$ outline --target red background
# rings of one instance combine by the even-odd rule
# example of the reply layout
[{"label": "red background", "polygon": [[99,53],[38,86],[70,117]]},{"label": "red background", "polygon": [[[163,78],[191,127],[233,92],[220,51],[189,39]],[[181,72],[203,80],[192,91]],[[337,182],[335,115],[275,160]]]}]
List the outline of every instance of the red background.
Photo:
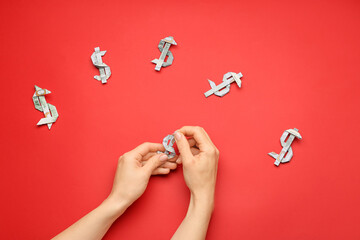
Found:
[{"label": "red background", "polygon": [[[0,234],[2,239],[49,239],[64,229],[101,203],[110,191],[118,157],[145,141],[161,142],[163,137],[184,125],[199,125],[205,128],[220,151],[215,211],[208,232],[209,239],[359,239],[360,166],[357,142],[359,138],[359,125],[360,5],[360,1],[205,1],[2,1],[0,5],[2,92],[1,97]],[[112,226],[104,239],[169,239],[185,216],[189,196],[180,168],[168,176],[152,178],[145,194]],[[60,116],[50,131],[44,126],[35,126],[44,115],[35,109],[32,100],[35,84],[52,92],[46,98],[47,102],[56,106]],[[279,139],[285,129],[297,127],[304,139],[292,144],[294,156],[290,163],[275,167],[268,152],[281,150]],[[212,96],[205,98],[203,93],[210,89],[207,78],[219,85],[223,75],[230,71],[243,73],[242,89],[232,84],[230,93],[222,98]],[[173,35],[178,45],[170,48],[174,56],[173,65],[156,72],[151,60],[160,56],[157,46],[160,39]],[[96,46],[108,51],[102,60],[111,67],[113,74],[105,86],[92,78],[99,73],[89,58]]]}]

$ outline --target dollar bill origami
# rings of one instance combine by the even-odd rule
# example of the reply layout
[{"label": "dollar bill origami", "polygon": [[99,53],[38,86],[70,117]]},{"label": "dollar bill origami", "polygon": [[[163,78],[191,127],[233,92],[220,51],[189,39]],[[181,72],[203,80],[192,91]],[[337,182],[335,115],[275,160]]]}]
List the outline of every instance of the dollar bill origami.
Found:
[{"label": "dollar bill origami", "polygon": [[[285,130],[283,134],[280,139],[281,146],[283,147],[279,155],[274,152],[271,152],[267,154],[269,155],[275,159],[274,165],[279,166],[280,163],[284,163],[288,162],[292,159],[293,155],[293,151],[291,147],[291,145],[295,138],[302,139],[302,137],[298,131],[300,131],[296,128],[292,129]],[[288,140],[285,142],[286,138]]]},{"label": "dollar bill origami", "polygon": [[241,77],[243,77],[242,73],[241,72],[237,74],[233,72],[229,72],[223,75],[223,82],[218,85],[217,85],[212,81],[208,79],[211,89],[204,93],[205,97],[208,97],[213,94],[217,96],[222,97],[228,93],[229,93],[230,89],[230,84],[234,82],[236,82],[239,88],[241,88]]},{"label": "dollar bill origami", "polygon": [[52,125],[57,119],[59,115],[55,106],[46,102],[45,97],[45,95],[52,93],[50,91],[46,89],[42,89],[39,87],[35,85],[35,92],[32,99],[33,99],[34,104],[35,108],[36,109],[44,113],[45,117],[40,119],[40,121],[36,124],[38,125],[42,125],[47,124],[49,130],[50,130]]},{"label": "dollar bill origami", "polygon": [[[151,61],[152,63],[156,64],[155,69],[156,71],[160,71],[161,67],[166,67],[172,65],[173,59],[174,59],[173,55],[169,49],[171,45],[177,45],[177,44],[172,36],[170,36],[163,39],[161,39],[159,45],[158,43],[158,48],[161,53],[159,59],[155,59]],[[168,56],[168,58],[166,62],[165,61],[166,56]]]},{"label": "dollar bill origami", "polygon": [[104,63],[103,64],[102,57],[103,56],[104,56],[106,52],[107,51],[100,51],[100,48],[98,47],[97,46],[94,50],[94,51],[91,56],[91,58],[93,65],[99,69],[100,75],[96,75],[93,77],[97,80],[102,82],[102,84],[106,83],[109,78],[111,75],[110,67]]},{"label": "dollar bill origami", "polygon": [[[168,157],[168,159],[173,158],[176,156],[176,152],[174,147],[175,139],[174,135],[168,135],[163,139],[163,143],[162,143],[165,149],[165,152],[164,152]],[[158,151],[158,153],[164,153],[159,151]]]}]

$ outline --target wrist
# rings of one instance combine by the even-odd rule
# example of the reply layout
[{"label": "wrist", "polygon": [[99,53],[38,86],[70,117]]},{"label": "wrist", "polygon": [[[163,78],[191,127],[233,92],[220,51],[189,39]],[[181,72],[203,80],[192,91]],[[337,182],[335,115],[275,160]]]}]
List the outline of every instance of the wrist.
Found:
[{"label": "wrist", "polygon": [[204,212],[208,212],[211,214],[214,208],[214,194],[212,193],[200,193],[194,194],[196,193],[191,193],[190,204],[191,206],[192,204],[193,209],[197,210],[198,209]]},{"label": "wrist", "polygon": [[211,190],[206,191],[191,191],[191,199],[197,203],[199,203],[206,204],[204,203],[211,204],[209,203],[213,204],[214,203],[214,199],[215,191],[213,190]]},{"label": "wrist", "polygon": [[186,216],[186,219],[196,219],[196,222],[202,226],[206,226],[208,225],[211,218],[214,207],[214,201],[213,197],[208,196],[204,195],[195,195],[191,194],[189,206]]},{"label": "wrist", "polygon": [[117,218],[122,215],[131,204],[130,202],[124,199],[114,198],[116,197],[110,196],[107,198],[106,198],[102,204],[109,212],[113,217]]}]

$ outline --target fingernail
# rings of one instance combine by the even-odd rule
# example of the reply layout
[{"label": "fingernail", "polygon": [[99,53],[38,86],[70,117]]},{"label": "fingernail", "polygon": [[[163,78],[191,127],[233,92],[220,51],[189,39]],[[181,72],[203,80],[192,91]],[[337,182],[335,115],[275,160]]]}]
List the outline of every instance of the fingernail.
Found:
[{"label": "fingernail", "polygon": [[164,155],[160,156],[159,160],[161,161],[165,161],[169,159],[168,158],[167,155]]},{"label": "fingernail", "polygon": [[177,141],[181,139],[181,134],[177,131],[175,133],[174,132],[175,138]]}]

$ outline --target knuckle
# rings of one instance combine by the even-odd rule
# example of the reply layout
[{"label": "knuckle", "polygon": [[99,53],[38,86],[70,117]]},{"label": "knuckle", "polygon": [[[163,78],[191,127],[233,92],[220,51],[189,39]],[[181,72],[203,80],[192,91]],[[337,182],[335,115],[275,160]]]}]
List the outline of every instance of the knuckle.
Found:
[{"label": "knuckle", "polygon": [[145,142],[140,145],[144,146],[149,146],[150,144],[150,142]]},{"label": "knuckle", "polygon": [[202,128],[203,127],[197,126],[195,127],[196,131],[201,132],[205,130]]},{"label": "knuckle", "polygon": [[211,153],[213,149],[207,145],[203,147],[202,150],[207,153]]},{"label": "knuckle", "polygon": [[124,161],[128,158],[129,154],[130,153],[125,153],[120,157],[119,161],[121,158],[121,161]]},{"label": "knuckle", "polygon": [[123,161],[124,161],[124,155],[123,155],[119,157],[118,162],[119,163]]},{"label": "knuckle", "polygon": [[213,156],[219,156],[219,151],[216,147],[212,147],[207,150],[208,154],[209,154]]}]

